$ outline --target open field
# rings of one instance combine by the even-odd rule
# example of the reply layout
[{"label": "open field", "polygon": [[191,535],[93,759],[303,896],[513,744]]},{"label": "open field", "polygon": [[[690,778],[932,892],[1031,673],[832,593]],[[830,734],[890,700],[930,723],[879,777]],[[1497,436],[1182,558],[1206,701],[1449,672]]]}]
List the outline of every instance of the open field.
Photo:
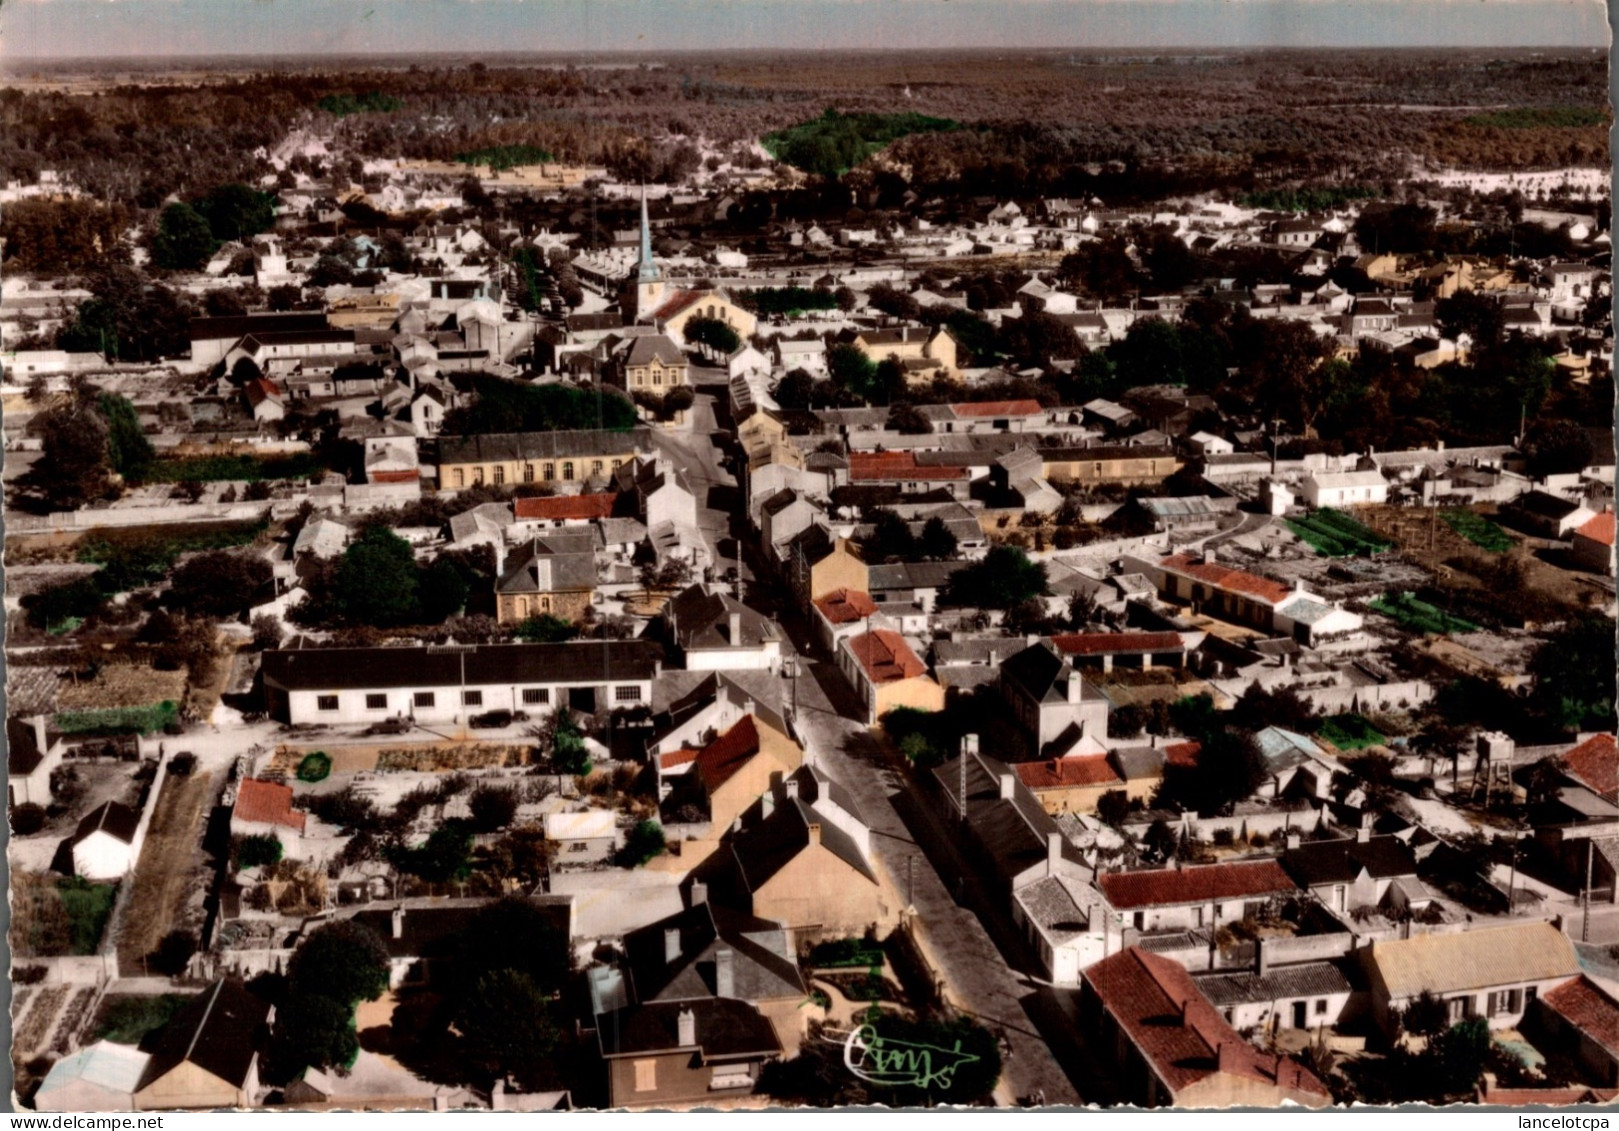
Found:
[{"label": "open field", "polygon": [[117,945],[120,967],[125,972],[139,970],[143,959],[155,950],[164,935],[180,926],[188,893],[201,853],[201,840],[206,813],[215,796],[213,775],[199,772],[187,777],[168,776],[160,793],[144,845],[131,880],[133,888]]}]

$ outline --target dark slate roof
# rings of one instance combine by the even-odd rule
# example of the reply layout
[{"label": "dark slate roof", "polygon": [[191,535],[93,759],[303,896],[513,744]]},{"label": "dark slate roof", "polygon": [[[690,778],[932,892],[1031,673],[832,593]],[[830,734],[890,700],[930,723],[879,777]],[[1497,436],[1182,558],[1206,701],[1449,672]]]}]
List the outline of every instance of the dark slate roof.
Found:
[{"label": "dark slate roof", "polygon": [[[737,998],[753,1002],[805,996],[806,992],[788,935],[782,925],[705,901],[624,936],[626,974],[636,1000],[642,1003],[692,1001],[716,998],[716,952],[729,947],[733,955],[733,993]],[[666,961],[666,931],[679,933],[679,951],[673,963]]]},{"label": "dark slate roof", "polygon": [[961,562],[951,561],[925,562],[899,562],[873,565],[868,568],[868,589],[873,592],[903,589],[919,589],[942,588],[948,583],[951,574],[964,567]]},{"label": "dark slate roof", "polygon": [[[1049,857],[1049,834],[1061,832],[1055,821],[1008,765],[984,754],[962,755],[936,768],[932,773],[945,794],[945,814],[950,821],[959,821],[960,759],[967,756],[966,807],[969,827],[981,847],[988,853],[997,872],[1006,882]],[[1011,800],[1000,797],[1000,778],[1010,776],[1013,784]],[[1082,861],[1064,838],[1062,847],[1065,858],[1084,867]]]},{"label": "dark slate roof", "polygon": [[855,842],[847,833],[833,825],[800,798],[791,798],[774,810],[771,815],[730,839],[729,848],[749,892],[757,890],[810,845],[809,826],[819,825],[822,845],[845,863],[873,882],[875,877]]},{"label": "dark slate roof", "polygon": [[639,428],[626,432],[595,430],[507,433],[465,436],[441,436],[439,440],[439,464],[444,465],[483,463],[523,460],[575,458],[616,455],[631,450],[644,453],[650,447],[646,430]]},{"label": "dark slate roof", "polygon": [[1395,836],[1373,836],[1363,843],[1351,838],[1303,843],[1297,848],[1287,850],[1281,857],[1282,866],[1302,885],[1308,887],[1328,883],[1347,883],[1353,881],[1363,869],[1374,879],[1416,875],[1418,862],[1406,842]]},{"label": "dark slate roof", "polygon": [[683,1009],[690,1009],[694,1017],[695,1035],[703,1062],[740,1057],[779,1056],[783,1051],[771,1023],[746,1001],[714,998],[687,1002],[662,1002],[629,1006],[597,1017],[598,1038],[602,1057],[609,1058],[677,1050],[682,1047],[678,1040],[678,1016]]},{"label": "dark slate roof", "polygon": [[[561,533],[532,539],[529,544],[514,550],[496,586],[497,593],[536,593],[595,589],[597,578],[593,548],[596,534],[592,531],[577,535]],[[542,564],[549,567],[548,584],[541,586]]]},{"label": "dark slate roof", "polygon": [[1249,973],[1223,973],[1194,978],[1194,983],[1215,1007],[1301,997],[1318,997],[1351,992],[1351,984],[1337,966],[1327,961],[1272,969],[1264,975]]},{"label": "dark slate roof", "polygon": [[190,1062],[235,1087],[244,1085],[256,1053],[263,1047],[268,1035],[266,1021],[271,1005],[252,994],[238,981],[223,978],[190,1002],[158,1031],[151,1043],[151,1056],[136,1091],[142,1090],[183,1063]]},{"label": "dark slate roof", "polygon": [[[770,619],[734,598],[724,594],[707,592],[702,586],[693,584],[676,596],[666,605],[665,614],[681,647],[687,649],[758,647],[768,640],[780,639],[780,632]],[[730,640],[730,617],[733,613],[741,616],[741,640]]]},{"label": "dark slate roof", "polygon": [[[388,906],[360,911],[352,917],[354,922],[371,930],[382,942],[392,958],[417,958],[453,954],[459,938],[486,904],[474,901],[435,906],[405,907],[399,938],[394,937],[392,927],[393,906]],[[564,938],[570,934],[571,902],[564,897],[544,897],[528,900],[552,920],[551,926]]]},{"label": "dark slate roof", "polygon": [[8,754],[8,775],[13,776],[25,776],[33,772],[43,760],[44,754],[38,747],[34,727],[22,717],[11,717],[6,722],[6,739]]},{"label": "dark slate roof", "polygon": [[264,313],[233,316],[193,318],[190,323],[190,337],[192,341],[219,340],[236,340],[250,334],[324,331],[328,329],[326,314],[319,312],[292,312],[288,313]]},{"label": "dark slate roof", "polygon": [[1553,519],[1560,519],[1578,509],[1579,503],[1539,490],[1529,492],[1514,500],[1511,506],[1523,513]]},{"label": "dark slate roof", "polygon": [[72,841],[76,844],[96,832],[105,832],[126,843],[132,843],[139,823],[139,815],[128,806],[116,801],[108,801],[91,812],[80,821]]},{"label": "dark slate roof", "polygon": [[1009,679],[1022,688],[1038,702],[1049,703],[1067,702],[1068,680],[1082,679],[1081,695],[1088,700],[1102,697],[1100,691],[1093,687],[1084,687],[1082,676],[1050,646],[1044,643],[1038,643],[1024,648],[1003,662],[1000,669],[1003,680]]},{"label": "dark slate roof", "polygon": [[468,646],[466,652],[413,647],[275,650],[264,653],[260,669],[266,685],[286,690],[333,690],[421,686],[434,687],[460,685],[464,660],[466,685],[537,683],[574,684],[623,680],[645,681],[653,678],[660,655],[656,645],[642,641],[577,641],[560,644],[509,644]]},{"label": "dark slate roof", "polygon": [[665,335],[655,334],[633,338],[625,363],[629,366],[645,366],[655,360],[666,365],[684,365],[686,359],[677,345]]}]

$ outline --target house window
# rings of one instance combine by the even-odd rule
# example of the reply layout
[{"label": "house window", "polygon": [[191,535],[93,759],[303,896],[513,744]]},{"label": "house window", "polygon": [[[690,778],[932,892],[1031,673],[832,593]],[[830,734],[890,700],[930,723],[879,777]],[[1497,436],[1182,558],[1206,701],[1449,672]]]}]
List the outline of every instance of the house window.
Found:
[{"label": "house window", "polygon": [[615,688],[614,696],[615,702],[640,702],[642,697],[641,688],[636,685],[623,685]]},{"label": "house window", "polygon": [[1466,1019],[1471,1001],[1469,997],[1456,997],[1446,1001],[1448,1023],[1454,1025]]},{"label": "house window", "polygon": [[366,694],[366,708],[369,710],[386,710],[388,706],[388,696],[384,693],[379,694],[371,693]]},{"label": "house window", "polygon": [[623,465],[623,459],[613,459],[611,462],[611,468],[616,471]]},{"label": "house window", "polygon": [[551,613],[553,608],[551,596],[542,596],[537,599],[536,606],[537,610],[541,613]]},{"label": "house window", "polygon": [[505,468],[502,466],[495,466],[493,473],[493,481],[496,486],[505,484]]},{"label": "house window", "polygon": [[339,697],[336,695],[321,695],[317,697],[317,706],[320,711],[335,711],[339,709]]},{"label": "house window", "polygon": [[550,703],[550,690],[546,688],[527,688],[522,691],[522,700],[525,705],[544,705]]},{"label": "house window", "polygon": [[519,596],[515,600],[515,614],[518,619],[525,619],[528,615],[528,598]]},{"label": "house window", "polygon": [[592,464],[592,474],[600,476],[604,470],[604,465],[602,460],[594,460]]},{"label": "house window", "polygon": [[655,1091],[657,1087],[656,1074],[657,1061],[651,1058],[635,1060],[633,1064],[635,1081],[634,1088],[636,1092],[644,1092]]},{"label": "house window", "polygon": [[555,465],[552,463],[545,463],[543,477],[546,481],[555,480]]},{"label": "house window", "polygon": [[482,486],[485,481],[485,475],[484,468],[480,466],[474,469],[474,485]]},{"label": "house window", "polygon": [[457,468],[453,472],[453,483],[456,488],[460,488],[465,486],[465,474],[463,469]]},{"label": "house window", "polygon": [[462,702],[464,706],[482,706],[483,702],[482,692],[479,690],[467,690],[462,692]]},{"label": "house window", "polygon": [[422,692],[420,691],[413,694],[413,706],[417,708],[433,708],[435,705],[435,692]]},{"label": "house window", "polygon": [[1328,999],[1318,999],[1314,1002],[1313,1013],[1318,1016],[1326,1014],[1328,1010]]},{"label": "house window", "polygon": [[530,463],[523,466],[523,482],[531,484],[534,480],[534,466]]},{"label": "house window", "polygon": [[566,481],[571,481],[574,477],[574,465],[571,461],[567,461],[562,464],[562,478]]},{"label": "house window", "polygon": [[663,378],[661,370],[654,370],[652,374],[652,383],[656,386],[661,386],[663,383]]}]

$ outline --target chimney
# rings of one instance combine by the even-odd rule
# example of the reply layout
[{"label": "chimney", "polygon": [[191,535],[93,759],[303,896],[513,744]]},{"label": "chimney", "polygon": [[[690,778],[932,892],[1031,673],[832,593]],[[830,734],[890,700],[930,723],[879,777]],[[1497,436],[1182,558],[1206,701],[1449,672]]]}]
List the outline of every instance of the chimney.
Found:
[{"label": "chimney", "polygon": [[706,883],[699,881],[694,881],[691,886],[690,893],[690,904],[694,907],[702,905],[707,902],[707,887]]},{"label": "chimney", "polygon": [[783,786],[785,794],[788,799],[796,799],[799,795],[799,781],[795,778],[789,778],[784,781]]},{"label": "chimney", "polygon": [[664,951],[666,964],[672,965],[681,957],[680,931],[675,928],[669,928],[664,931],[665,943]]},{"label": "chimney", "polygon": [[391,928],[392,938],[397,939],[402,938],[405,911],[402,905],[394,907],[391,916]]},{"label": "chimney", "polygon": [[722,947],[715,952],[715,988],[716,996],[724,998],[735,997],[734,952],[728,947]]},{"label": "chimney", "polygon": [[1062,858],[1062,849],[1063,837],[1061,833],[1053,831],[1047,834],[1047,863],[1048,875],[1054,875]]},{"label": "chimney", "polygon": [[690,1008],[682,1008],[677,1016],[677,1046],[682,1047],[695,1047],[697,1043],[696,1034],[696,1018]]},{"label": "chimney", "polygon": [[1356,842],[1360,844],[1367,844],[1371,836],[1372,830],[1370,822],[1363,817],[1356,830]]},{"label": "chimney", "polygon": [[821,825],[817,822],[807,824],[807,829],[810,845],[819,845],[821,842]]},{"label": "chimney", "polygon": [[755,715],[756,709],[756,701],[750,697],[744,700],[742,707],[742,712],[744,716],[751,716]]},{"label": "chimney", "polygon": [[1083,682],[1080,674],[1076,671],[1070,670],[1067,683],[1067,701],[1071,704],[1076,704],[1080,702],[1082,697]]},{"label": "chimney", "polygon": [[742,614],[738,612],[731,612],[729,616],[729,639],[732,647],[740,647],[742,643]]},{"label": "chimney", "polygon": [[1007,773],[999,776],[999,795],[1001,800],[1011,800],[1014,795],[1015,778],[1013,774]]},{"label": "chimney", "polygon": [[999,657],[998,651],[995,647],[991,647],[988,651],[987,656],[987,660],[988,666],[993,667],[997,666]]},{"label": "chimney", "polygon": [[1217,560],[1217,550],[1213,547],[1205,547],[1202,554],[1202,560],[1204,565],[1216,564]]},{"label": "chimney", "polygon": [[1288,849],[1296,849],[1300,847],[1301,839],[1300,834],[1296,831],[1289,830],[1286,835],[1285,844]]},{"label": "chimney", "polygon": [[1256,956],[1256,975],[1262,978],[1267,974],[1270,964],[1270,956],[1266,938],[1262,937],[1257,939],[1255,948]]}]

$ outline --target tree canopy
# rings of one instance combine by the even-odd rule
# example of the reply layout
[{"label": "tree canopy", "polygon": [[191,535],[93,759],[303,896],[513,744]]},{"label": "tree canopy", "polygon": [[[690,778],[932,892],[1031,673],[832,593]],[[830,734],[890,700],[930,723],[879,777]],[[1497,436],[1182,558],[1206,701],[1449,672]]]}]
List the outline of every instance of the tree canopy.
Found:
[{"label": "tree canopy", "polygon": [[612,431],[629,431],[636,422],[635,407],[628,399],[612,391],[584,389],[560,384],[533,386],[479,373],[469,380],[475,397],[472,404],[457,408],[446,414],[443,431],[451,435],[466,435],[534,431],[602,429]]},{"label": "tree canopy", "polygon": [[337,919],[318,927],[295,951],[286,971],[291,993],[324,996],[350,1009],[359,1002],[373,1000],[386,991],[389,984],[389,957],[382,940],[366,926],[351,919]]},{"label": "tree canopy", "polygon": [[418,573],[410,545],[386,527],[372,526],[347,548],[338,566],[335,578],[335,600],[344,617],[355,623],[381,627],[391,627],[411,623],[419,614]]},{"label": "tree canopy", "polygon": [[155,266],[170,270],[195,271],[206,265],[221,241],[215,238],[206,219],[185,202],[175,202],[168,205],[162,212],[158,227],[150,242],[151,261]]},{"label": "tree canopy", "polygon": [[194,613],[218,617],[232,616],[241,612],[269,587],[272,576],[271,564],[261,555],[250,551],[212,550],[193,556],[174,571],[169,586],[170,601],[176,607]]},{"label": "tree canopy", "polygon": [[1045,564],[1031,561],[1023,550],[1016,547],[1001,545],[993,547],[984,558],[953,572],[944,591],[940,595],[940,601],[948,606],[1005,610],[1033,598],[1049,595],[1049,586]]}]

